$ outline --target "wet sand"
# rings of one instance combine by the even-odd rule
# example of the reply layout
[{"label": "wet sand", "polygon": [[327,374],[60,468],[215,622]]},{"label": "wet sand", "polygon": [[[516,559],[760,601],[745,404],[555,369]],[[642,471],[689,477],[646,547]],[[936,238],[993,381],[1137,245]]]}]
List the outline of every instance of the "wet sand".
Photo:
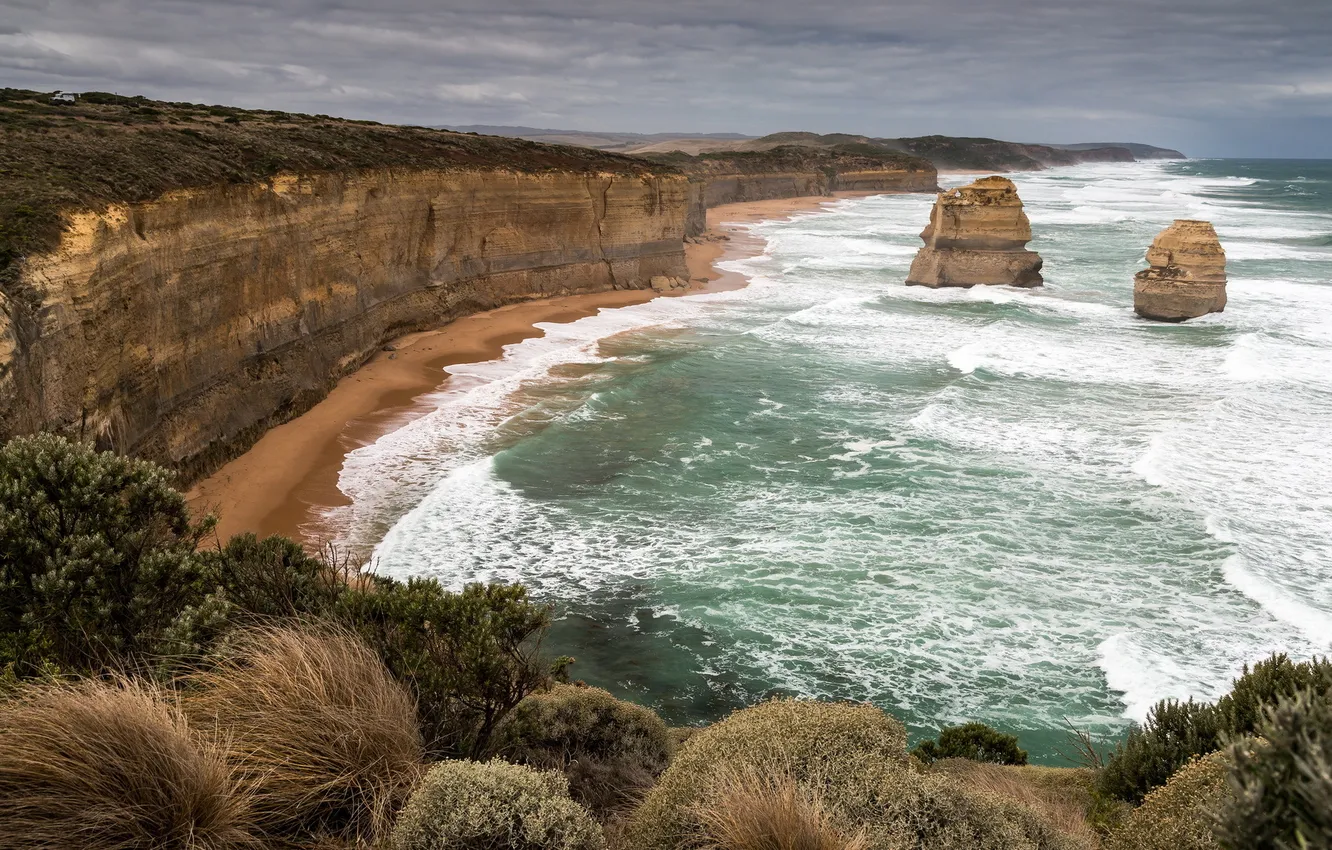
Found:
[{"label": "wet sand", "polygon": [[[284,534],[316,547],[326,534],[317,521],[323,510],[348,503],[336,483],[346,453],[372,441],[429,410],[422,398],[446,385],[449,376],[441,370],[451,365],[501,358],[505,346],[545,333],[535,324],[571,322],[606,309],[641,303],[656,298],[740,288],[748,282],[743,276],[715,268],[719,262],[761,253],[764,241],[747,233],[743,224],[813,210],[830,201],[826,196],[730,204],[708,211],[708,233],[684,246],[692,287],[665,293],[648,290],[613,291],[522,302],[465,317],[436,330],[411,334],[395,340],[360,369],[340,381],[324,400],[299,417],[269,430],[251,449],[199,483],[187,495],[194,510],[219,514],[217,535],[222,541],[237,533]],[[875,193],[839,193],[838,197]]]}]

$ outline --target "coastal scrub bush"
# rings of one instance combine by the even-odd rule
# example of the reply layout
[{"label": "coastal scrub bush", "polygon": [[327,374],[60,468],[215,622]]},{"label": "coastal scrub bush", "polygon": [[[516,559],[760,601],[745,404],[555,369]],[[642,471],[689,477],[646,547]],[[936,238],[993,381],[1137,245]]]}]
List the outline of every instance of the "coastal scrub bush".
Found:
[{"label": "coastal scrub bush", "polygon": [[1220,846],[1213,836],[1213,813],[1230,795],[1226,781],[1230,758],[1218,752],[1191,761],[1174,773],[1166,783],[1147,794],[1141,805],[1134,809],[1107,841],[1107,850],[1219,850]]},{"label": "coastal scrub bush", "polygon": [[1006,765],[1026,765],[1028,756],[1027,752],[1019,748],[1017,736],[999,732],[986,724],[977,721],[961,725],[946,727],[941,730],[937,743],[932,739],[923,740],[912,750],[912,754],[927,764],[939,759],[960,758]]},{"label": "coastal scrub bush", "polygon": [[246,795],[240,792],[218,747],[194,733],[185,717],[157,687],[129,680],[87,680],[74,684],[25,684],[0,703],[0,849],[9,850],[237,850],[254,847]]},{"label": "coastal scrub bush", "polygon": [[778,699],[741,711],[689,738],[626,826],[626,844],[647,850],[676,850],[706,843],[706,831],[698,812],[719,794],[727,771],[740,767],[776,777],[787,772],[803,793],[819,794],[838,833],[851,837],[863,831],[868,850],[920,850],[937,847],[966,847],[980,850],[1041,850],[1074,846],[1026,806],[990,794],[972,791],[945,775],[919,770],[911,764],[905,749],[905,732],[900,723],[872,706]]},{"label": "coastal scrub bush", "polygon": [[[948,775],[968,789],[1011,799],[1039,813],[1051,826],[1082,846],[1099,847],[1098,819],[1100,802],[1095,794],[1096,772],[1089,768],[1065,768],[1027,765],[1002,765],[967,759],[953,758],[935,762],[931,769]],[[1128,810],[1127,804],[1119,802],[1117,806]]]},{"label": "coastal scrub bush", "polygon": [[520,702],[501,724],[495,738],[494,751],[509,761],[563,772],[568,777],[573,798],[599,814],[607,814],[653,783],[666,768],[676,745],[666,724],[651,709],[617,699],[605,690],[580,685],[557,684],[547,690],[533,693]]},{"label": "coastal scrub bush", "polygon": [[1276,706],[1282,699],[1290,699],[1303,692],[1324,695],[1332,692],[1332,659],[1316,657],[1306,662],[1294,663],[1283,652],[1253,665],[1252,669],[1245,665],[1242,675],[1234,681],[1231,691],[1217,702],[1220,724],[1225,733],[1232,737],[1252,736],[1264,720],[1265,709]]},{"label": "coastal scrub bush", "polygon": [[183,496],[171,486],[171,474],[154,464],[104,452],[48,434],[10,439],[0,450],[0,666],[9,666],[21,678],[49,663],[71,670],[93,671],[140,662],[150,656],[172,651],[203,613],[210,586],[195,548],[212,527],[211,518],[195,523]]},{"label": "coastal scrub bush", "polygon": [[421,773],[422,745],[411,695],[390,675],[374,652],[353,635],[270,628],[241,631],[229,641],[229,652],[211,668],[194,674],[185,681],[184,705],[196,722],[220,729],[226,740],[228,760],[253,794],[255,819],[266,834],[275,836],[320,835],[370,840],[380,837]]},{"label": "coastal scrub bush", "polygon": [[1153,788],[1162,786],[1174,772],[1194,757],[1214,752],[1228,742],[1255,735],[1266,709],[1303,692],[1321,695],[1332,693],[1332,659],[1316,658],[1306,662],[1294,663],[1284,654],[1276,654],[1250,668],[1246,665],[1241,676],[1234,680],[1231,691],[1214,704],[1165,700],[1154,708],[1143,727],[1130,730],[1128,737],[1111,756],[1102,775],[1101,791],[1108,796],[1138,804]]},{"label": "coastal scrub bush", "polygon": [[868,844],[863,831],[847,836],[836,826],[821,796],[816,790],[800,786],[788,772],[775,774],[748,766],[723,768],[715,778],[714,791],[696,807],[706,850],[866,850]]},{"label": "coastal scrub bush", "polygon": [[1234,801],[1221,807],[1216,832],[1222,846],[1230,850],[1301,850],[1332,847],[1332,698],[1306,691],[1292,699],[1282,698],[1276,706],[1267,708],[1258,731],[1264,740],[1252,748],[1236,745],[1231,748],[1234,765],[1228,778]]},{"label": "coastal scrub bush", "polygon": [[393,675],[410,687],[416,697],[428,752],[432,757],[478,757],[488,752],[496,725],[525,697],[563,675],[572,658],[544,659],[540,643],[550,623],[550,607],[531,602],[523,586],[469,584],[461,593],[451,593],[434,580],[410,578],[405,584],[379,578],[371,586],[346,593],[339,606],[339,616],[377,651]]},{"label": "coastal scrub bush", "polygon": [[601,829],[587,811],[568,796],[566,780],[558,772],[537,770],[496,760],[491,762],[453,761],[438,763],[427,772],[398,817],[389,842],[393,850],[601,850],[605,845]]},{"label": "coastal scrub bush", "polygon": [[1105,795],[1137,804],[1151,791],[1165,784],[1174,773],[1194,758],[1218,750],[1223,744],[1219,712],[1214,705],[1192,701],[1162,700],[1151,710],[1144,726],[1131,728],[1126,738],[1110,757],[1101,775],[1100,789]]}]

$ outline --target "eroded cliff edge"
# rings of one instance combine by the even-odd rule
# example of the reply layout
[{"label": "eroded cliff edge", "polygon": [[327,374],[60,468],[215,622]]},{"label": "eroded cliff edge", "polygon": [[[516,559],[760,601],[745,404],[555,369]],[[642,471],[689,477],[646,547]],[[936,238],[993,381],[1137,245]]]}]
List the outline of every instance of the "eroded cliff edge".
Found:
[{"label": "eroded cliff edge", "polygon": [[[261,180],[219,182],[170,190],[145,200],[62,206],[57,241],[38,250],[10,251],[0,303],[0,437],[37,430],[56,430],[171,465],[188,481],[241,452],[268,428],[309,408],[337,381],[394,336],[513,301],[558,294],[648,287],[653,276],[686,277],[682,245],[688,196],[687,178],[670,170],[603,154],[575,156],[534,145],[491,161],[421,149],[379,168],[341,162],[336,169],[278,173]],[[228,140],[230,130],[199,117],[194,124]],[[485,144],[464,137],[469,151]]]}]

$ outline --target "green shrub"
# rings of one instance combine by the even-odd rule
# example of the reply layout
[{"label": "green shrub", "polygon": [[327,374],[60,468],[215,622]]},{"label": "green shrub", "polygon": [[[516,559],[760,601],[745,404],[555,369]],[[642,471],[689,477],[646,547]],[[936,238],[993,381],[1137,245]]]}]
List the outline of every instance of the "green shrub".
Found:
[{"label": "green shrub", "polygon": [[1332,692],[1332,658],[1315,658],[1306,662],[1294,663],[1282,652],[1255,664],[1251,670],[1246,664],[1241,676],[1234,681],[1231,692],[1219,700],[1217,704],[1222,730],[1231,737],[1253,736],[1263,721],[1265,709],[1278,705],[1282,698],[1289,699],[1305,691],[1320,695]]},{"label": "green shrub", "polygon": [[608,813],[651,785],[666,768],[676,745],[665,722],[648,708],[617,699],[605,690],[584,686],[558,684],[548,690],[530,694],[505,718],[495,737],[495,751],[509,761],[564,772],[569,779],[572,797],[599,814]]},{"label": "green shrub", "polygon": [[999,732],[984,723],[974,722],[956,726],[946,727],[941,730],[937,744],[933,739],[922,740],[911,752],[926,765],[939,759],[960,758],[1005,765],[1026,765],[1028,756],[1027,752],[1019,748],[1017,736]]},{"label": "green shrub", "polygon": [[171,473],[150,463],[102,452],[47,434],[11,439],[0,451],[0,667],[10,663],[18,676],[27,675],[49,662],[70,670],[95,670],[136,663],[154,654],[174,651],[205,611],[210,585],[195,548],[212,527],[211,519],[195,523],[182,495],[171,486]]},{"label": "green shrub", "polygon": [[599,850],[606,845],[600,828],[585,809],[568,797],[565,777],[555,772],[544,772],[499,761],[488,762],[450,761],[433,766],[413,793],[398,818],[389,842],[393,850]]},{"label": "green shrub", "polygon": [[1305,692],[1292,699],[1282,698],[1275,707],[1267,708],[1258,730],[1265,741],[1254,747],[1235,746],[1230,750],[1235,763],[1229,778],[1234,800],[1221,808],[1216,832],[1222,846],[1232,850],[1301,850],[1332,847],[1332,700],[1327,695]]},{"label": "green shrub", "polygon": [[373,841],[382,834],[421,773],[422,744],[411,694],[390,676],[377,656],[354,635],[269,628],[243,631],[230,642],[230,653],[213,668],[189,677],[183,703],[195,721],[221,730],[231,764],[253,793],[255,818],[268,836],[326,836]]},{"label": "green shrub", "polygon": [[1173,774],[1166,783],[1150,792],[1111,836],[1107,844],[1107,850],[1219,850],[1219,845],[1213,835],[1213,813],[1230,795],[1225,783],[1230,761],[1222,753],[1213,753],[1205,757],[1192,760]]},{"label": "green shrub", "polygon": [[0,703],[0,847],[9,850],[242,850],[254,847],[247,797],[239,790],[219,749],[194,733],[183,715],[157,687],[127,680],[101,680],[70,684],[22,685]]},{"label": "green shrub", "polygon": [[965,847],[980,850],[1030,850],[1069,847],[1071,843],[1025,806],[995,795],[968,790],[948,776],[915,770],[905,750],[905,730],[897,721],[872,706],[779,699],[743,710],[689,738],[626,826],[626,845],[645,850],[672,850],[702,846],[707,834],[698,811],[719,793],[727,772],[741,766],[774,777],[788,772],[798,787],[811,794],[817,793],[835,820],[830,825],[846,837],[863,831],[869,850],[913,850],[940,847]]},{"label": "green shrub", "polygon": [[1332,693],[1332,661],[1326,658],[1293,664],[1285,654],[1275,654],[1250,668],[1246,665],[1241,676],[1233,682],[1232,690],[1214,705],[1170,700],[1158,704],[1143,727],[1130,730],[1128,737],[1111,756],[1102,777],[1101,790],[1105,795],[1135,803],[1139,802],[1154,788],[1161,787],[1174,772],[1193,758],[1216,751],[1229,741],[1254,735],[1264,710],[1305,690],[1319,695]]},{"label": "green shrub", "polygon": [[405,584],[378,578],[371,586],[347,593],[340,602],[339,615],[374,647],[390,670],[415,693],[429,753],[436,757],[479,756],[487,752],[496,725],[524,698],[562,674],[572,659],[543,660],[540,642],[550,624],[550,608],[530,602],[523,586],[469,584],[461,593],[450,593],[434,580],[411,579]]},{"label": "green shrub", "polygon": [[1222,744],[1222,730],[1218,712],[1212,704],[1163,700],[1149,714],[1144,726],[1130,729],[1127,738],[1115,749],[1101,775],[1100,791],[1108,796],[1139,804],[1150,791],[1163,785],[1176,771],[1195,758],[1218,750]]},{"label": "green shrub", "polygon": [[320,557],[310,555],[303,546],[288,538],[274,535],[261,540],[249,532],[231,538],[226,544],[201,553],[210,578],[233,609],[233,618],[240,621],[258,619],[294,619],[335,616],[338,603],[359,575],[329,549]]}]

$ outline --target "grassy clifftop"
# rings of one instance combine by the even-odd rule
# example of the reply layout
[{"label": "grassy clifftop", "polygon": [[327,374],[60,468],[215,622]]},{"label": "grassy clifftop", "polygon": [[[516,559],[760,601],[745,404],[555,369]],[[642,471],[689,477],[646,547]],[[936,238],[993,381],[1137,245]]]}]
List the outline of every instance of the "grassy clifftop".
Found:
[{"label": "grassy clifftop", "polygon": [[531,173],[565,171],[639,175],[674,171],[664,165],[586,148],[548,145],[521,140],[273,111],[166,102],[94,92],[83,94],[76,104],[53,105],[46,93],[0,88],[0,284],[9,279],[22,256],[54,248],[63,226],[60,211],[148,200],[173,189],[257,181],[281,172],[338,172],[401,167],[449,170],[504,169]]}]

